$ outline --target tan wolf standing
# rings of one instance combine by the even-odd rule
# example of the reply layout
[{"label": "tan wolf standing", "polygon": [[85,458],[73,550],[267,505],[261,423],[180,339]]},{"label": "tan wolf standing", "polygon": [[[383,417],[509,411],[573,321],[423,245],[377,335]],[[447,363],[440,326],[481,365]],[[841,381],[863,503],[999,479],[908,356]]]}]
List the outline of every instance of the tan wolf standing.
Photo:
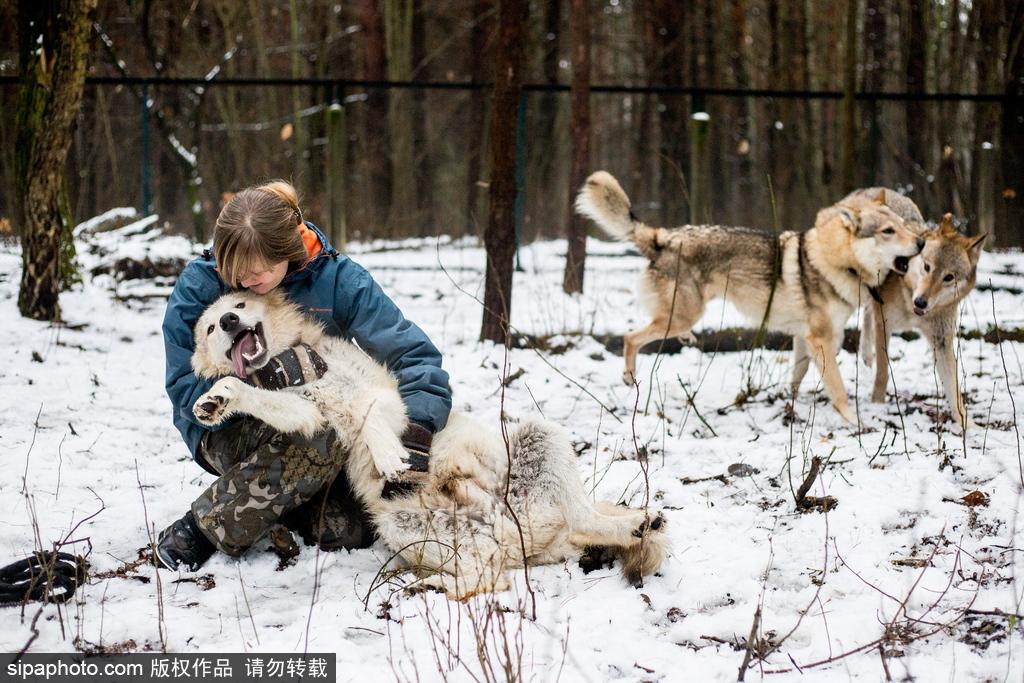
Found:
[{"label": "tan wolf standing", "polygon": [[[922,253],[910,261],[908,272],[902,278],[892,273],[878,290],[880,300],[871,300],[865,311],[860,349],[866,364],[875,367],[872,401],[883,402],[889,377],[888,341],[892,333],[916,329],[927,339],[931,347],[936,370],[953,418],[962,427],[970,422],[960,385],[955,347],[959,304],[975,286],[978,260],[985,235],[967,237],[954,228],[952,214],[945,214],[938,229],[927,229],[918,207],[909,199],[888,190],[886,195],[889,206],[903,217],[912,228],[918,229],[926,241]],[[870,188],[851,193],[839,203],[857,207],[878,194],[879,188]]]},{"label": "tan wolf standing", "polygon": [[795,357],[805,365],[813,360],[821,374],[827,394],[838,413],[850,423],[854,421],[836,359],[846,320],[867,297],[866,287],[878,287],[892,269],[905,270],[908,259],[921,251],[925,241],[908,229],[903,219],[885,205],[884,194],[863,208],[834,207],[820,214],[815,226],[804,232],[787,231],[780,234],[735,227],[687,225],[673,229],[655,228],[642,223],[631,214],[629,198],[614,177],[602,170],[589,176],[576,201],[576,211],[592,219],[611,236],[632,241],[650,261],[641,280],[641,296],[653,319],[650,325],[624,335],[625,381],[634,381],[636,353],[645,344],[668,336],[694,340],[691,330],[709,301],[723,296],[755,324],[794,335]]}]

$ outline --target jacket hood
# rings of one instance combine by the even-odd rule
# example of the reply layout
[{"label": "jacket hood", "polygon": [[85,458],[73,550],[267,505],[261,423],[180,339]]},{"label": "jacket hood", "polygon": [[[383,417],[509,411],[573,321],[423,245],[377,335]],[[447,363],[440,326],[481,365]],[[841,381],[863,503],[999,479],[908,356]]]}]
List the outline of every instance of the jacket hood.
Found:
[{"label": "jacket hood", "polygon": [[332,246],[324,233],[314,224],[305,220],[301,229],[303,233],[303,242],[311,258],[303,267],[287,274],[281,284],[291,284],[309,278],[315,272],[321,268],[327,259],[337,258],[339,252]]}]

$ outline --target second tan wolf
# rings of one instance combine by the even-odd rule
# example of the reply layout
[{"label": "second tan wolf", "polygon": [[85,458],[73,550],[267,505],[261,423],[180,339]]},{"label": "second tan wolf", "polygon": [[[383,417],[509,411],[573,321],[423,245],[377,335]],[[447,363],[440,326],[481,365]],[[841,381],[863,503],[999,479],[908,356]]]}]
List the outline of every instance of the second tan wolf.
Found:
[{"label": "second tan wolf", "polygon": [[[928,340],[932,350],[935,367],[953,418],[961,427],[970,423],[959,380],[955,347],[959,304],[975,286],[978,262],[985,235],[967,237],[954,228],[952,214],[945,214],[938,229],[927,229],[919,209],[910,199],[889,191],[886,196],[890,207],[904,218],[912,228],[919,229],[926,242],[922,253],[910,261],[908,272],[902,277],[892,273],[878,289],[879,299],[870,301],[865,311],[860,348],[866,364],[875,366],[872,401],[883,402],[889,378],[888,341],[893,332],[916,330]],[[878,187],[853,192],[839,203],[858,206],[877,193]]]}]

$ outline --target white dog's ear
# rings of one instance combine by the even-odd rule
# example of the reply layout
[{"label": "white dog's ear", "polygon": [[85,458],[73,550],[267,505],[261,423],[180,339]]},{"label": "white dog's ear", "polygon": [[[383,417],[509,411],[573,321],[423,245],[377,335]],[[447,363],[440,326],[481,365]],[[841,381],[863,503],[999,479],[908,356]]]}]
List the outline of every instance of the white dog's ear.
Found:
[{"label": "white dog's ear", "polygon": [[278,306],[285,305],[287,301],[285,294],[279,289],[274,289],[269,292],[258,297],[264,299],[269,306]]}]

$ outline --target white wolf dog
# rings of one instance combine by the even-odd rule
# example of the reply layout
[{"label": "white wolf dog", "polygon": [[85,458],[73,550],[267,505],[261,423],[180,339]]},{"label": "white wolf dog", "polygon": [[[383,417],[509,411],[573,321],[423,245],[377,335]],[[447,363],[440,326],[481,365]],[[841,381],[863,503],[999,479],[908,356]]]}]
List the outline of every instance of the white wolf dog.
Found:
[{"label": "white wolf dog", "polygon": [[[837,412],[848,422],[855,422],[836,360],[846,320],[868,296],[867,288],[879,286],[891,270],[905,272],[910,257],[920,253],[925,241],[908,229],[903,219],[885,205],[884,193],[861,208],[836,207],[821,213],[814,227],[802,232],[773,232],[711,225],[686,225],[671,229],[651,227],[633,217],[629,198],[614,177],[602,170],[591,175],[579,192],[575,210],[595,221],[611,237],[632,241],[649,261],[641,282],[641,298],[653,319],[645,328],[624,334],[625,381],[633,382],[637,351],[646,343],[672,337],[695,341],[691,331],[710,300],[725,297],[753,322],[770,329],[794,335],[795,377],[801,377],[812,359],[822,376],[825,390]],[[794,394],[800,381],[794,380]]]},{"label": "white wolf dog", "polygon": [[[634,583],[657,570],[667,552],[664,518],[644,510],[589,500],[577,469],[572,445],[561,427],[537,419],[523,420],[509,435],[507,444],[469,416],[453,411],[446,427],[433,437],[427,483],[415,492],[387,500],[380,497],[386,479],[398,471],[405,452],[399,440],[408,420],[394,377],[382,366],[349,341],[325,334],[321,326],[276,292],[266,295],[238,292],[222,296],[203,313],[195,328],[194,368],[201,377],[220,378],[194,405],[198,420],[212,426],[235,414],[248,414],[283,432],[297,432],[307,436],[332,428],[348,453],[344,467],[357,495],[367,507],[380,539],[419,575],[419,586],[444,590],[451,598],[464,599],[476,593],[503,590],[510,586],[506,571],[524,566],[561,562],[591,547],[606,548],[621,558],[625,576]],[[273,356],[301,343],[310,345],[326,361],[328,371],[319,379],[300,386],[271,391],[248,384],[243,378],[266,364]],[[225,315],[238,315],[241,325],[228,334],[218,324]]]}]

